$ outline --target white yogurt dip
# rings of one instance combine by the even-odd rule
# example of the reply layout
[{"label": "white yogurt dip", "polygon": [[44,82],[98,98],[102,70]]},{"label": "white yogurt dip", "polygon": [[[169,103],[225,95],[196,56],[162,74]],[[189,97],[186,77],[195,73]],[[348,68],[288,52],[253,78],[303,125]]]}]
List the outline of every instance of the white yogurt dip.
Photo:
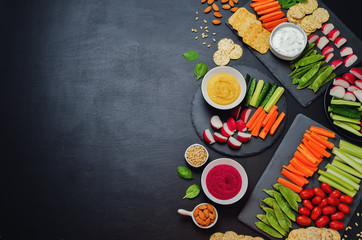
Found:
[{"label": "white yogurt dip", "polygon": [[273,33],[272,40],[273,49],[279,53],[286,56],[291,57],[295,56],[303,50],[305,46],[305,39],[302,33],[297,29],[293,27],[286,26],[278,29]]}]

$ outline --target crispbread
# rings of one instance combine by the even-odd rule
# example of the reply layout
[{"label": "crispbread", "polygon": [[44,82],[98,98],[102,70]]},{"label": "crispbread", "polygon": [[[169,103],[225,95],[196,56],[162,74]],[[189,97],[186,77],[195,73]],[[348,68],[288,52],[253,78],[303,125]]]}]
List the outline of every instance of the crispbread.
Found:
[{"label": "crispbread", "polygon": [[227,231],[226,233],[225,231],[223,238],[221,239],[226,240],[237,240],[238,236],[239,235],[232,231]]},{"label": "crispbread", "polygon": [[228,23],[234,28],[235,28],[234,25],[237,25],[239,21],[245,18],[252,18],[256,19],[256,16],[248,11],[246,8],[242,7],[243,8],[239,8],[228,20]]},{"label": "crispbread", "polygon": [[255,19],[250,18],[246,18],[235,28],[238,32],[238,35],[242,37],[249,31],[249,27],[252,25],[257,25],[261,26],[261,22]]},{"label": "crispbread", "polygon": [[234,44],[234,48],[232,50],[229,54],[229,56],[230,58],[236,60],[234,59],[239,59],[242,55],[243,54],[243,50],[240,45],[236,44]]},{"label": "crispbread", "polygon": [[266,30],[266,29],[259,25],[250,25],[248,29],[246,34],[243,37],[243,42],[247,44],[254,49],[263,54],[267,52],[269,48],[269,44],[270,32]]},{"label": "crispbread", "polygon": [[219,50],[223,50],[227,52],[228,53],[230,53],[234,48],[234,44],[233,40],[226,38],[221,39],[218,43],[218,48]]},{"label": "crispbread", "polygon": [[209,239],[210,240],[222,240],[223,238],[223,236],[224,234],[220,232],[215,232],[217,233],[212,234]]},{"label": "crispbread", "polygon": [[312,15],[316,21],[320,23],[324,23],[328,21],[329,17],[329,14],[327,10],[323,8],[317,8],[313,13]]},{"label": "crispbread", "polygon": [[213,60],[215,64],[219,66],[223,66],[227,65],[230,61],[229,53],[223,50],[218,50],[214,53],[213,57]]},{"label": "crispbread", "polygon": [[318,4],[317,0],[307,0],[303,2],[299,2],[299,4],[298,2],[299,8],[303,10],[305,14],[311,14],[316,8],[317,10]]},{"label": "crispbread", "polygon": [[287,16],[289,13],[290,17],[291,17],[295,19],[302,19],[305,15],[304,11],[300,8],[298,4],[296,4],[290,8],[287,13]]}]

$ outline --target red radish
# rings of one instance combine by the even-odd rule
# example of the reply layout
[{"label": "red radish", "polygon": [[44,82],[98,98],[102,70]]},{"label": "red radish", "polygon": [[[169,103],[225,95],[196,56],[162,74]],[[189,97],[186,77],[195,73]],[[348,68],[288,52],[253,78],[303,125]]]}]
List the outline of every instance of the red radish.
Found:
[{"label": "red radish", "polygon": [[356,79],[354,75],[350,73],[346,73],[342,75],[343,79],[347,80],[350,84],[354,84],[354,83]]},{"label": "red radish", "polygon": [[334,57],[334,53],[332,52],[328,53],[325,55],[325,62],[327,63]]},{"label": "red radish", "polygon": [[356,98],[353,92],[347,91],[343,97],[344,100],[352,101],[356,101]]},{"label": "red radish", "polygon": [[343,88],[348,88],[350,86],[349,82],[341,77],[336,77],[333,82],[333,85],[340,86],[345,87]]},{"label": "red radish", "polygon": [[347,55],[353,54],[353,49],[350,47],[345,47],[340,50],[341,57],[342,57],[349,56]]},{"label": "red radish", "polygon": [[334,41],[335,46],[338,48],[339,48],[347,42],[346,38],[342,37],[337,37]]},{"label": "red radish", "polygon": [[347,91],[354,92],[356,90],[360,90],[360,88],[355,85],[350,85],[347,89]]},{"label": "red radish", "polygon": [[325,55],[328,53],[334,52],[334,48],[331,46],[327,46],[322,50],[322,54]]},{"label": "red radish", "polygon": [[251,113],[251,109],[249,108],[248,108],[244,110],[243,111],[240,116],[240,118],[244,123],[248,123],[247,122]]},{"label": "red radish", "polygon": [[355,78],[362,79],[362,70],[358,68],[355,67],[351,69],[350,70],[349,72],[353,74],[355,76],[357,77]]},{"label": "red radish", "polygon": [[238,118],[241,110],[241,106],[240,105],[236,107],[232,110],[231,114],[236,120]]},{"label": "red radish", "polygon": [[344,60],[344,63],[345,67],[349,67],[355,63],[358,58],[356,55],[352,54],[348,55]]},{"label": "red radish", "polygon": [[328,40],[325,36],[321,36],[317,41],[316,43],[318,48],[321,50],[327,45],[329,41]]},{"label": "red radish", "polygon": [[357,90],[353,92],[357,99],[362,103],[362,90]]},{"label": "red radish", "polygon": [[340,32],[338,30],[334,29],[332,30],[327,34],[329,35],[327,35],[329,40],[334,41],[340,34]]},{"label": "red radish", "polygon": [[221,129],[221,134],[226,137],[231,137],[229,136],[233,135],[234,132],[229,129],[227,123],[224,123]]},{"label": "red radish", "polygon": [[251,139],[251,135],[250,133],[242,132],[238,132],[237,136],[237,140],[243,143],[247,142]]},{"label": "red radish", "polygon": [[210,130],[209,129],[205,129],[203,133],[203,139],[204,139],[206,143],[211,144],[215,143],[215,139],[213,137],[213,135],[212,135]]},{"label": "red radish", "polygon": [[323,34],[327,35],[330,31],[334,29],[334,25],[331,23],[327,23],[323,24],[323,25],[321,29],[323,33]]},{"label": "red radish", "polygon": [[233,117],[231,117],[227,119],[227,124],[229,129],[234,132],[236,129],[236,123]]},{"label": "red radish", "polygon": [[316,41],[318,41],[316,40],[320,37],[316,34],[313,34],[309,36],[308,39],[307,38],[309,44],[314,43]]},{"label": "red radish", "polygon": [[335,97],[342,98],[343,98],[343,97],[345,93],[345,89],[341,86],[333,86],[330,90],[330,95]]},{"label": "red radish", "polygon": [[340,59],[336,59],[332,61],[331,66],[333,66],[334,70],[343,64],[343,61]]},{"label": "red radish", "polygon": [[355,83],[356,86],[360,89],[362,89],[362,80],[356,80]]},{"label": "red radish", "polygon": [[228,144],[231,148],[236,149],[240,148],[242,144],[242,143],[233,137],[230,137],[228,140]]},{"label": "red radish", "polygon": [[245,132],[247,130],[245,122],[242,120],[240,120],[236,122],[236,128],[238,131]]},{"label": "red radish", "polygon": [[215,132],[213,138],[214,136],[215,141],[219,143],[224,143],[226,142],[228,138],[217,132]]},{"label": "red radish", "polygon": [[222,126],[222,122],[219,117],[218,115],[214,115],[211,119],[210,122],[211,126],[215,129],[220,129]]}]

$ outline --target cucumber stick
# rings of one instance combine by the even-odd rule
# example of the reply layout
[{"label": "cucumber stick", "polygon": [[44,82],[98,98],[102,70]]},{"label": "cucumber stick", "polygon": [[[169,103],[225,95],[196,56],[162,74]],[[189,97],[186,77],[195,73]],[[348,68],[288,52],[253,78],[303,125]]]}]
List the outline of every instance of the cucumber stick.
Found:
[{"label": "cucumber stick", "polygon": [[269,100],[264,107],[264,111],[269,112],[271,109],[278,101],[284,92],[284,87],[277,87],[277,88]]},{"label": "cucumber stick", "polygon": [[246,97],[246,101],[245,105],[248,106],[249,106],[250,102],[254,92],[256,85],[256,78],[252,78],[249,85],[248,91]]},{"label": "cucumber stick", "polygon": [[334,120],[333,123],[335,125],[349,132],[358,136],[362,137],[362,133],[358,131],[352,127],[340,121],[338,121]]},{"label": "cucumber stick", "polygon": [[362,122],[358,119],[354,119],[342,116],[337,114],[331,113],[329,114],[333,120],[338,121],[352,123],[356,124],[360,124]]},{"label": "cucumber stick", "polygon": [[265,105],[269,100],[275,91],[278,86],[277,83],[274,83],[270,89],[268,93],[260,105],[262,107],[266,106]]},{"label": "cucumber stick", "polygon": [[266,82],[262,90],[256,103],[256,106],[254,107],[259,107],[263,99],[264,99],[268,92],[271,86],[272,85],[268,82]]},{"label": "cucumber stick", "polygon": [[251,99],[250,104],[251,106],[256,107],[256,104],[260,94],[264,85],[264,80],[259,80],[256,85],[256,87]]},{"label": "cucumber stick", "polygon": [[331,100],[331,104],[334,105],[341,105],[345,106],[360,107],[361,105],[361,103],[360,102],[356,102],[350,101],[339,99],[332,98]]}]

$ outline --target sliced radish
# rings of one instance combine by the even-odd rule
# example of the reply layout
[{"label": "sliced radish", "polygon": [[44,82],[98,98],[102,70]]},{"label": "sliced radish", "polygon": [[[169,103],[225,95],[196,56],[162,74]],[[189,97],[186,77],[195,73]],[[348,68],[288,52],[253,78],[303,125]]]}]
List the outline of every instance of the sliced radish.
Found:
[{"label": "sliced radish", "polygon": [[251,135],[250,133],[242,132],[238,132],[237,136],[237,140],[243,143],[247,142],[251,139]]},{"label": "sliced radish", "polygon": [[357,99],[362,103],[362,90],[357,90],[353,92]]},{"label": "sliced radish", "polygon": [[334,53],[332,52],[328,53],[325,55],[325,62],[327,63],[334,57]]},{"label": "sliced radish", "polygon": [[247,122],[251,113],[251,109],[249,108],[248,108],[244,110],[243,111],[240,116],[240,118],[244,123],[248,123]]},{"label": "sliced radish", "polygon": [[333,66],[334,70],[343,64],[343,61],[340,59],[336,59],[332,61],[331,66]]},{"label": "sliced radish", "polygon": [[360,89],[362,89],[362,80],[356,80],[355,83],[356,86]]},{"label": "sliced radish", "polygon": [[213,138],[214,136],[215,141],[219,143],[225,143],[228,139],[228,137],[226,137],[221,134],[217,132],[215,132]]},{"label": "sliced radish", "polygon": [[347,42],[346,38],[342,37],[337,37],[334,41],[335,46],[338,48],[339,48]]},{"label": "sliced radish", "polygon": [[236,122],[236,128],[238,131],[245,132],[247,129],[245,122],[242,120],[240,120]]},{"label": "sliced radish", "polygon": [[344,63],[345,67],[349,67],[355,63],[358,58],[355,54],[351,54],[349,55],[344,59]]},{"label": "sliced radish", "polygon": [[309,44],[314,43],[316,41],[318,41],[316,40],[320,37],[316,34],[313,34],[309,36],[308,39],[307,38]]},{"label": "sliced radish", "polygon": [[239,116],[241,110],[241,106],[240,105],[236,107],[232,110],[231,115],[235,118],[233,119],[237,119]]},{"label": "sliced radish", "polygon": [[344,100],[352,101],[356,101],[356,98],[353,92],[347,91],[343,97]]},{"label": "sliced radish", "polygon": [[318,48],[321,50],[327,45],[329,41],[325,36],[321,36],[317,41],[317,43],[316,43]]},{"label": "sliced radish", "polygon": [[325,46],[327,47],[323,48],[322,53],[324,55],[325,55],[329,53],[334,52],[334,48],[331,46]]},{"label": "sliced radish", "polygon": [[330,90],[330,95],[335,97],[342,98],[343,98],[343,97],[345,93],[345,88],[344,88],[341,86],[333,86]]},{"label": "sliced radish", "polygon": [[347,55],[353,54],[353,49],[350,47],[345,47],[340,50],[341,57],[342,57],[349,56]]},{"label": "sliced radish", "polygon": [[222,122],[219,117],[218,115],[214,115],[211,119],[210,122],[211,126],[215,129],[220,129],[222,126]]},{"label": "sliced radish", "polygon": [[350,85],[347,89],[347,91],[354,92],[356,90],[362,90],[360,88],[355,85]]},{"label": "sliced radish", "polygon": [[354,84],[355,80],[356,80],[355,76],[351,73],[349,73],[349,72],[342,75],[343,79],[347,80],[350,84]]},{"label": "sliced radish", "polygon": [[233,132],[236,130],[236,123],[233,117],[231,117],[227,119],[227,125],[229,129]]},{"label": "sliced radish", "polygon": [[362,79],[362,70],[358,68],[355,67],[351,69],[350,70],[349,72],[351,73],[359,79]]},{"label": "sliced radish", "polygon": [[337,86],[341,86],[345,88],[348,88],[350,86],[349,82],[341,77],[336,77],[333,81],[333,85]]},{"label": "sliced radish", "polygon": [[203,133],[203,139],[204,139],[206,143],[211,144],[215,143],[215,140],[210,130],[209,129],[205,129]]},{"label": "sliced radish", "polygon": [[328,34],[328,36],[327,34],[329,40],[334,41],[340,34],[340,32],[336,29],[331,30]]},{"label": "sliced radish", "polygon": [[323,33],[323,34],[327,35],[330,31],[334,29],[334,25],[331,23],[327,23],[323,24],[323,25],[321,29]]},{"label": "sliced radish", "polygon": [[228,144],[231,148],[236,149],[240,148],[242,144],[242,143],[233,137],[230,137],[228,140]]},{"label": "sliced radish", "polygon": [[229,136],[233,135],[234,132],[229,129],[227,123],[224,123],[221,129],[221,134],[226,137],[231,137]]}]

